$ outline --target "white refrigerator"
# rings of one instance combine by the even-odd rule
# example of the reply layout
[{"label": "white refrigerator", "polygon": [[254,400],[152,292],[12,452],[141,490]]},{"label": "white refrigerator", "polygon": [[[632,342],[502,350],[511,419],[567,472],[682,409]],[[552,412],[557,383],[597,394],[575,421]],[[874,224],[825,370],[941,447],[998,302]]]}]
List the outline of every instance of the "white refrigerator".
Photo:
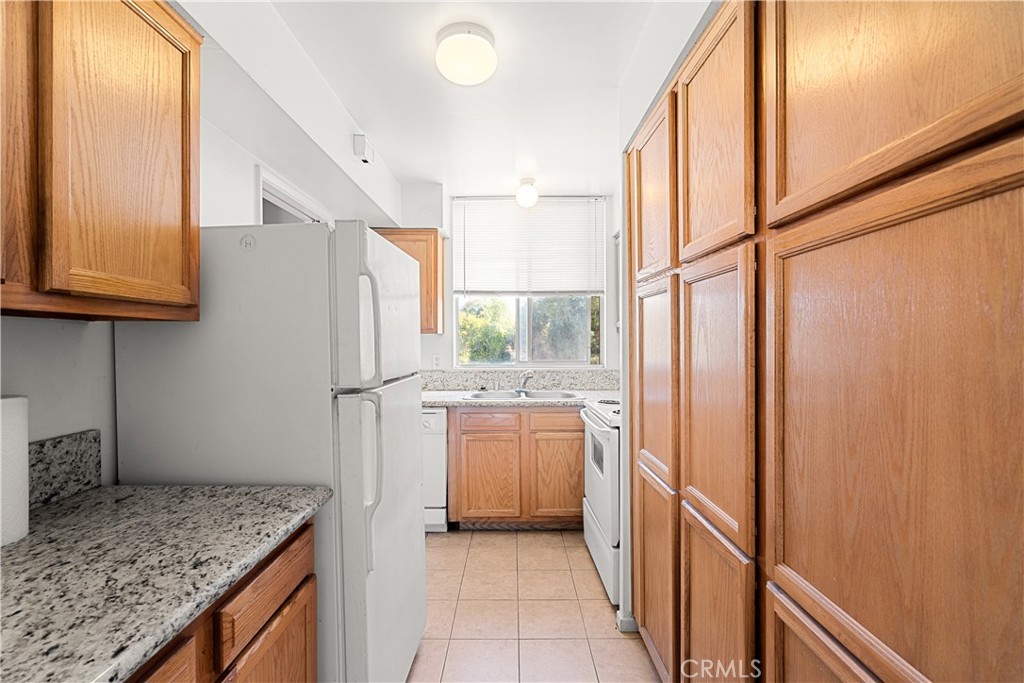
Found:
[{"label": "white refrigerator", "polygon": [[317,224],[214,227],[201,229],[201,321],[197,323],[115,323],[115,354],[119,483],[127,484],[257,484],[328,485],[336,494],[315,519],[316,569],[318,576],[318,678],[329,681],[405,681],[425,627],[426,606],[420,418],[421,404],[418,264],[360,221],[339,221],[333,225]]}]

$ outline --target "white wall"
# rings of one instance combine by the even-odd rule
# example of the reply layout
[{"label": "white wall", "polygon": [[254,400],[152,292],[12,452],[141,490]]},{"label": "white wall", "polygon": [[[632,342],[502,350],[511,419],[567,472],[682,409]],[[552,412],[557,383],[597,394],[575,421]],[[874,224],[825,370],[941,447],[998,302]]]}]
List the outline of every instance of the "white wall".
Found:
[{"label": "white wall", "polygon": [[245,225],[258,223],[257,204],[261,196],[258,182],[256,158],[208,121],[202,118],[200,140],[200,224],[204,226],[219,225]]},{"label": "white wall", "polygon": [[718,0],[695,0],[686,2],[654,2],[652,8],[619,84],[618,95],[619,127],[619,148],[624,149],[658,94],[677,69],[719,4]]},{"label": "white wall", "polygon": [[102,480],[105,485],[114,484],[116,475],[116,446],[113,361],[112,324],[108,322],[79,322],[4,316],[0,321],[0,391],[5,395],[25,395],[29,397],[29,440],[34,441],[95,428],[101,431]]}]

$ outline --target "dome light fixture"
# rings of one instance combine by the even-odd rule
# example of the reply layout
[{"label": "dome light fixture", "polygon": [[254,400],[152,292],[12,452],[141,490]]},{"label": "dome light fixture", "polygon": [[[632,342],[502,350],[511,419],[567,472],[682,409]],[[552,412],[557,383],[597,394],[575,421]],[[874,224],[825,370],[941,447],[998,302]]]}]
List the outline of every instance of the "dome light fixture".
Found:
[{"label": "dome light fixture", "polygon": [[534,183],[534,179],[530,178],[522,178],[520,184],[516,191],[515,196],[516,203],[521,207],[526,208],[530,208],[537,204],[539,197],[539,193]]},{"label": "dome light fixture", "polygon": [[470,86],[477,85],[489,79],[495,71],[497,64],[497,57],[494,47],[494,36],[490,31],[477,24],[465,22],[445,26],[437,35],[437,48],[435,56],[435,63],[440,73],[448,80],[459,85]]}]

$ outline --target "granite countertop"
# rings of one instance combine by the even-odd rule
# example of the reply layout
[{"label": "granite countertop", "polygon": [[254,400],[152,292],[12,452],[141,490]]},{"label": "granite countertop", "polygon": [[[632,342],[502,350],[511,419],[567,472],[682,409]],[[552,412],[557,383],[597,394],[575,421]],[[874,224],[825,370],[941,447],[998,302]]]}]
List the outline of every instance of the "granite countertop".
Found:
[{"label": "granite countertop", "polygon": [[575,390],[583,397],[578,399],[551,400],[537,399],[474,400],[465,398],[465,396],[475,390],[466,389],[455,391],[423,391],[422,396],[422,407],[567,407],[582,406],[585,400],[592,399],[616,399],[621,400],[622,395],[620,391]]},{"label": "granite countertop", "polygon": [[333,494],[327,487],[247,486],[116,486],[95,488],[31,511],[29,536],[0,550],[0,611],[2,618],[0,676],[5,681],[115,681],[127,678],[328,501]]}]

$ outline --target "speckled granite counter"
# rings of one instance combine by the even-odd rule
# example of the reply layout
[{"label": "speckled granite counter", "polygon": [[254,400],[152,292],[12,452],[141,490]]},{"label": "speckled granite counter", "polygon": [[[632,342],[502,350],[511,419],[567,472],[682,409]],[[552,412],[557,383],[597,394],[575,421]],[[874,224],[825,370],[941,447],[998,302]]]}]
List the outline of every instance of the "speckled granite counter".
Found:
[{"label": "speckled granite counter", "polygon": [[577,390],[583,398],[559,400],[529,399],[483,400],[465,399],[466,395],[473,391],[464,389],[457,391],[424,391],[422,395],[422,407],[565,407],[582,406],[587,399],[621,399],[621,391]]},{"label": "speckled granite counter", "polygon": [[32,511],[29,536],[0,550],[0,607],[3,649],[0,658],[0,677],[5,681],[123,681],[330,499],[333,492],[326,487],[117,486],[92,489]]}]

